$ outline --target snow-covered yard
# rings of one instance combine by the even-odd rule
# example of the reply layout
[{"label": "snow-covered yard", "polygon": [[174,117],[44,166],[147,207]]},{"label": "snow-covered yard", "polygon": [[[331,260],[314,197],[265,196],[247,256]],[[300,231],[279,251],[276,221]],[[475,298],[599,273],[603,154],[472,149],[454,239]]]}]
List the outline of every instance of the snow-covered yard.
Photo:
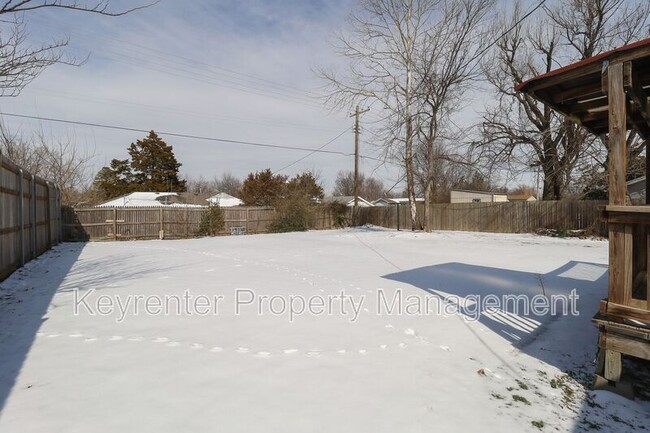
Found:
[{"label": "snow-covered yard", "polygon": [[[301,432],[412,432],[601,431],[624,432],[650,428],[650,405],[604,392],[588,392],[584,387],[593,371],[597,331],[590,321],[600,299],[606,295],[607,242],[596,240],[557,239],[534,236],[442,232],[430,234],[363,229],[170,241],[62,244],[0,284],[0,432],[241,432],[264,431]],[[476,295],[568,295],[576,288],[578,316],[515,314],[511,311],[479,310]],[[168,315],[155,308],[156,299],[168,303]]]}]

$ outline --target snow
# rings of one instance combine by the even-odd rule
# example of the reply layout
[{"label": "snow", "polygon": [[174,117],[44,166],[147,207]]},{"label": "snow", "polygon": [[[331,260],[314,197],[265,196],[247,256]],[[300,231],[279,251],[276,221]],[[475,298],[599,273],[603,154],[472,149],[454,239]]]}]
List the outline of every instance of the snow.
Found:
[{"label": "snow", "polygon": [[[627,400],[605,391],[591,392],[584,387],[593,373],[597,331],[590,321],[606,291],[607,245],[605,241],[454,232],[420,233],[400,232],[369,227],[360,229],[178,240],[75,244],[62,244],[0,283],[0,432],[161,432],[340,431],[345,432],[580,431],[631,432],[650,426],[650,404]],[[221,296],[217,314],[153,314],[113,311],[105,316],[81,308],[75,316],[74,306],[85,293],[90,304],[100,298],[128,300],[129,295],[178,297],[186,293],[211,299]],[[515,314],[511,310],[483,311],[478,321],[469,320],[476,309],[475,294],[567,295],[576,288],[578,316]],[[243,305],[236,315],[236,292],[286,299],[334,299],[342,293],[345,300],[333,301],[329,314],[272,315],[269,305]],[[393,296],[400,290],[404,297],[433,297],[435,304],[456,307],[458,314],[380,314],[377,295]]]},{"label": "snow", "polygon": [[95,207],[177,207],[188,207],[199,208],[203,206],[180,203],[166,203],[163,201],[179,195],[177,193],[169,192],[134,192],[129,194],[106,202],[98,205]]}]

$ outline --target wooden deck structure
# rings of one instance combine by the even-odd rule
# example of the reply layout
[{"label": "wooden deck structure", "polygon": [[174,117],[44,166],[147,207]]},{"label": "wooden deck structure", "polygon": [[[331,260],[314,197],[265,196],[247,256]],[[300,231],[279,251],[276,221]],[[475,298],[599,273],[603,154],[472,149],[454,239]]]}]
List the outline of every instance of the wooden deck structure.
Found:
[{"label": "wooden deck structure", "polygon": [[650,360],[650,293],[647,276],[650,244],[650,190],[646,190],[646,206],[628,206],[626,188],[626,140],[628,130],[634,128],[646,141],[646,174],[650,176],[650,111],[648,97],[650,93],[650,39],[645,39],[539,76],[520,84],[516,89],[545,104],[599,136],[608,136],[608,164],[609,204],[603,208],[602,217],[608,224],[609,240],[609,271],[608,298],[602,301],[599,310],[593,320],[599,327],[599,355],[594,387],[607,388],[629,396],[632,388],[622,378],[621,353]]}]

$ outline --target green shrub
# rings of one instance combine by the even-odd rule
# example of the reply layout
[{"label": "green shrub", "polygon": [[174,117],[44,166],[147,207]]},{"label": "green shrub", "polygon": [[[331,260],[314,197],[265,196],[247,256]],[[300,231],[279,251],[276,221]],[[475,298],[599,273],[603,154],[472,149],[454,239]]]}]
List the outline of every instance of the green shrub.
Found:
[{"label": "green shrub", "polygon": [[210,206],[207,212],[203,216],[199,227],[198,234],[202,236],[216,236],[225,229],[225,218],[223,209],[218,206]]}]

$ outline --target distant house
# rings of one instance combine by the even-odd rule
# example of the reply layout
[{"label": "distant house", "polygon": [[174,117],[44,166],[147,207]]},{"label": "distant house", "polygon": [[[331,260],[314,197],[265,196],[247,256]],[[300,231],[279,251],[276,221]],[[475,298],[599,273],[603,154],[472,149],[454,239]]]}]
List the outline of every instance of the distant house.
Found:
[{"label": "distant house", "polygon": [[206,199],[210,205],[217,205],[221,207],[234,207],[239,206],[244,204],[243,201],[238,198],[228,194],[224,192],[220,192]]},{"label": "distant house", "polygon": [[[337,203],[346,205],[348,207],[354,207],[355,197],[353,196],[333,196],[325,199],[324,201],[327,203]],[[373,204],[367,200],[363,199],[362,197],[358,197],[358,203],[359,207],[373,207]]]},{"label": "distant house", "polygon": [[500,202],[507,202],[508,198],[507,194],[481,191],[459,190],[450,190],[450,203],[467,203]]},{"label": "distant house", "polygon": [[[400,204],[408,204],[408,198],[381,198],[371,202],[375,206],[386,206]],[[424,198],[415,198],[416,203],[424,203]]]},{"label": "distant house", "polygon": [[508,194],[506,199],[510,202],[519,201],[537,201],[536,197],[534,195],[530,194]]},{"label": "distant house", "polygon": [[627,189],[628,195],[632,204],[636,205],[645,204],[646,192],[646,178],[647,177],[643,176],[627,182]]},{"label": "distant house", "polygon": [[178,202],[178,194],[171,192],[134,192],[127,195],[107,201],[96,206],[97,207],[204,207],[199,205],[186,204]]}]

